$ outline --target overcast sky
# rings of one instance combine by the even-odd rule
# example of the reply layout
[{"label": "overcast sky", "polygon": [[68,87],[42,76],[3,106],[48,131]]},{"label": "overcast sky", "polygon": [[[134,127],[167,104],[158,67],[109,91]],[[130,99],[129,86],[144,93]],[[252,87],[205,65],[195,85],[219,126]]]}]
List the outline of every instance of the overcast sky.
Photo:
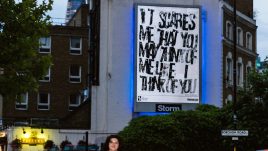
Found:
[{"label": "overcast sky", "polygon": [[[262,61],[267,55],[268,57],[268,6],[268,0],[253,0],[254,2],[254,10],[256,13],[256,22],[258,27],[257,32],[257,51],[259,54]],[[67,1],[69,0],[54,0],[53,9],[50,13],[49,13],[51,17],[56,18],[60,18],[62,19],[58,19],[62,22],[64,22],[67,5]],[[40,0],[39,0],[37,1],[42,1]]]},{"label": "overcast sky", "polygon": [[268,57],[268,10],[267,6],[268,4],[268,0],[253,0],[254,2],[254,10],[256,13],[256,22],[258,27],[257,30],[257,51],[260,55],[262,61],[267,55]]}]

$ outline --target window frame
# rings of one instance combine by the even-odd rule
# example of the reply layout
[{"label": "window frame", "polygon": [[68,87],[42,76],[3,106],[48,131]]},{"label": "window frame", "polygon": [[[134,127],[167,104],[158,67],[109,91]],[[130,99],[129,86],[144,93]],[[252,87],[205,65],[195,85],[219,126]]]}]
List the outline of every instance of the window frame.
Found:
[{"label": "window frame", "polygon": [[[82,53],[82,37],[77,36],[73,36],[71,37],[70,38],[70,49],[69,53],[73,55],[81,55]],[[79,48],[73,47],[72,46],[72,40],[75,38],[79,38]]]},{"label": "window frame", "polygon": [[[49,37],[41,37],[39,40],[39,53],[42,53],[47,54],[51,53],[51,36],[47,36]],[[42,44],[41,39],[49,39],[45,41],[48,42],[48,45],[43,45],[43,42]],[[42,50],[49,50],[47,51],[40,51]]]},{"label": "window frame", "polygon": [[236,31],[237,29],[236,33],[237,31],[237,36],[236,39],[237,37],[236,41],[238,45],[243,46],[243,31],[241,27],[237,27]]},{"label": "window frame", "polygon": [[228,94],[225,100],[225,104],[230,104],[228,103],[233,102],[233,98],[232,94]]},{"label": "window frame", "polygon": [[51,67],[49,67],[48,70],[47,76],[46,74],[43,78],[43,79],[38,80],[41,82],[50,82],[51,76]]},{"label": "window frame", "polygon": [[[69,103],[68,110],[71,111],[72,111],[76,108],[81,104],[81,94],[77,93],[75,94],[70,94],[69,97]],[[72,96],[76,96],[75,97],[76,100],[74,100],[78,103],[75,104],[71,103],[71,98]]]},{"label": "window frame", "polygon": [[[226,33],[225,34],[226,38],[230,39],[228,40],[233,40],[233,25],[229,20],[227,21],[226,22]],[[229,25],[231,26],[228,26]]]},{"label": "window frame", "polygon": [[[39,92],[37,96],[37,110],[50,110],[50,93],[43,92]],[[47,103],[41,103],[40,100],[40,94],[47,94]],[[39,107],[45,107],[43,106],[47,106],[47,109],[41,108]]]},{"label": "window frame", "polygon": [[[21,94],[22,95],[26,96],[22,98],[24,99],[20,102],[16,101],[15,102],[15,109],[18,110],[28,110],[28,100],[29,102],[28,98],[29,100],[28,93],[29,92]],[[24,105],[26,107],[23,107]],[[22,107],[20,107],[21,105]]]},{"label": "window frame", "polygon": [[250,32],[246,32],[246,48],[250,50],[252,50],[252,43],[253,39],[252,41],[253,37],[252,34]]},{"label": "window frame", "polygon": [[[230,52],[228,52],[228,55],[226,57],[226,79],[227,83],[226,81],[227,87],[229,86],[232,86],[233,84],[233,64],[232,53]],[[230,60],[230,64],[228,64],[228,60]],[[229,70],[229,74],[228,72]]]},{"label": "window frame", "polygon": [[[71,65],[69,68],[69,82],[72,83],[81,83],[82,68],[82,66],[80,65]],[[73,67],[78,67],[79,69],[79,75],[71,75],[71,68]],[[71,80],[73,79],[79,79],[77,80]]]},{"label": "window frame", "polygon": [[248,84],[248,76],[250,72],[250,70],[251,72],[253,68],[252,67],[252,62],[250,61],[249,60],[246,66],[246,79],[245,83],[246,81],[246,86],[250,86]]},{"label": "window frame", "polygon": [[[243,58],[239,57],[236,65],[237,71],[237,86],[238,86],[242,87],[243,85],[244,79],[244,75],[243,77],[244,73],[243,75],[244,70],[243,69],[243,64],[242,59]],[[239,66],[240,65],[242,66]]]},{"label": "window frame", "polygon": [[3,75],[4,73],[4,68],[1,68],[0,66],[0,75]]}]

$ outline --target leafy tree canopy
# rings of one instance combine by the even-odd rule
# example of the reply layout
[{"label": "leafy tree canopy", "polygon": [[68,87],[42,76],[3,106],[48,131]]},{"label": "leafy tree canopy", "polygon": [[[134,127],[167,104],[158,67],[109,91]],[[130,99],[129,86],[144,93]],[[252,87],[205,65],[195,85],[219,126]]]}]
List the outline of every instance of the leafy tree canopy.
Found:
[{"label": "leafy tree canopy", "polygon": [[44,76],[47,72],[48,68],[51,64],[51,55],[42,55],[44,56],[38,54],[39,42],[40,37],[46,36],[48,33],[48,28],[51,24],[49,20],[50,20],[50,16],[45,13],[52,9],[53,0],[43,0],[41,4],[37,4],[37,0],[0,0],[0,94],[7,98],[11,98],[19,94],[27,92],[38,89],[38,80]]}]

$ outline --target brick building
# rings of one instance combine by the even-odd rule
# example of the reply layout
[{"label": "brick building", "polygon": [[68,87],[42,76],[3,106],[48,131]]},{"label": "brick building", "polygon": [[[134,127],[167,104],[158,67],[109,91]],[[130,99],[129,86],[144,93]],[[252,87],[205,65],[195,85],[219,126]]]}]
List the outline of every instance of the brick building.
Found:
[{"label": "brick building", "polygon": [[[47,75],[42,79],[40,79],[40,86],[37,92],[28,92],[21,95],[21,101],[8,102],[3,103],[3,125],[7,126],[7,131],[8,143],[15,138],[24,139],[24,134],[43,133],[42,139],[46,140],[49,139],[53,140],[56,145],[60,145],[61,141],[68,139],[75,145],[80,140],[85,139],[85,132],[90,129],[90,108],[91,108],[88,96],[89,55],[88,38],[89,34],[88,25],[88,5],[83,4],[71,19],[65,26],[59,25],[50,26],[48,37],[41,37],[40,42],[39,55],[52,55],[52,65],[48,70]],[[35,146],[29,145],[26,142],[23,146],[24,150],[36,150],[44,148],[41,140],[40,143],[34,144]]]},{"label": "brick building", "polygon": [[[237,10],[236,33],[236,38],[237,36],[236,45],[237,45],[236,50],[237,57],[236,60],[236,66],[237,74],[236,79],[237,85],[237,89],[242,88],[247,85],[247,81],[246,77],[248,73],[251,70],[255,69],[255,63],[257,58],[256,39],[256,31],[257,29],[256,22],[253,15],[253,1],[249,0],[245,1],[237,0]],[[223,42],[222,40],[223,51],[223,104],[233,100],[233,66],[234,60],[233,55],[234,57],[233,36],[234,25],[233,10],[233,0],[225,0],[223,4]]]}]

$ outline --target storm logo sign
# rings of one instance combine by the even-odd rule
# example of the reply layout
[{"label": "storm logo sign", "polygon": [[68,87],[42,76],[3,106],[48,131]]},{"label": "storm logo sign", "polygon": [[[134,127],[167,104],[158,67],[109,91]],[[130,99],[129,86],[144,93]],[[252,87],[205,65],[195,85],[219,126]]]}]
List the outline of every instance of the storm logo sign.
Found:
[{"label": "storm logo sign", "polygon": [[137,5],[136,8],[136,97],[136,102],[160,102],[193,103],[199,103],[199,89],[200,51],[200,8],[171,7],[163,6],[159,6]]}]

